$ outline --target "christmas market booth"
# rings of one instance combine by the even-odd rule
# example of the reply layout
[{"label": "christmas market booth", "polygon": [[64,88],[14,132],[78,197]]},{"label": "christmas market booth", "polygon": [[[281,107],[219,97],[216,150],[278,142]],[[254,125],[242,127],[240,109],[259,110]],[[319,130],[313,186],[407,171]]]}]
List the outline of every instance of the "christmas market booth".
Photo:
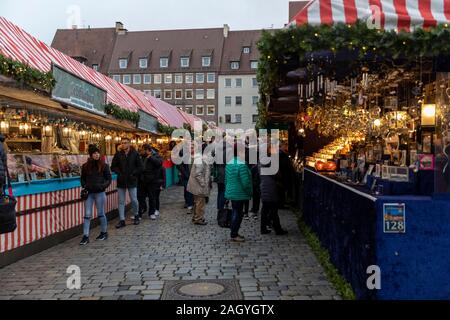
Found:
[{"label": "christmas market booth", "polygon": [[[137,148],[145,142],[160,148],[166,140],[161,140],[160,127],[183,127],[179,120],[184,118],[174,106],[176,116],[161,112],[162,107],[139,91],[123,85],[74,60],[33,37],[4,18],[0,17],[0,133],[6,138],[4,143],[12,186],[12,192],[17,200],[17,228],[14,232],[0,235],[0,267],[40,251],[80,234],[84,216],[84,204],[80,197],[81,188],[80,183],[81,166],[87,161],[87,147],[93,143],[97,144],[105,156],[105,161],[110,164],[122,137],[128,137]],[[106,212],[109,218],[115,217],[118,206],[118,196],[116,188],[116,176],[113,174],[113,182],[107,190]],[[96,208],[92,217],[97,218]]]},{"label": "christmas market booth", "polygon": [[442,1],[425,1],[428,5],[419,5],[420,11],[406,6],[419,1],[397,2],[395,7],[382,5],[383,1],[374,1],[378,6],[355,6],[353,1],[345,1],[346,5],[316,0],[300,12],[289,27],[275,32],[265,32],[259,44],[261,55],[258,78],[262,97],[260,104],[260,127],[269,127],[275,123],[289,125],[289,151],[297,176],[297,198],[304,222],[318,237],[323,248],[327,249],[332,263],[351,286],[358,299],[448,299],[450,292],[449,272],[450,268],[450,174],[449,170],[450,134],[450,54],[449,3]]}]

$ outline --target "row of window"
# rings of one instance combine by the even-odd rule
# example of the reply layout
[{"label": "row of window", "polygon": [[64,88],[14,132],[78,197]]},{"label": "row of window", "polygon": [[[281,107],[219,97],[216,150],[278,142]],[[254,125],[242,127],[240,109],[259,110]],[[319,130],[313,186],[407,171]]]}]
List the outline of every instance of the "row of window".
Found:
[{"label": "row of window", "polygon": [[[187,73],[183,75],[184,74],[135,74],[131,75],[127,74],[121,75],[112,75],[113,79],[124,84],[152,84],[152,79],[154,84],[161,84],[164,80],[164,84],[183,84],[183,79],[184,77],[184,83],[189,84],[194,83],[194,73]],[[215,73],[207,73],[205,76],[205,73],[195,73],[195,83],[200,84],[207,83],[215,83],[216,80]]]},{"label": "row of window", "polygon": [[[180,57],[180,68],[190,68],[190,57]],[[211,56],[203,56],[202,59],[202,67],[211,67]],[[169,57],[160,57],[160,68],[168,68],[169,64]],[[139,58],[139,68],[144,69],[148,68],[148,58]],[[128,69],[128,59],[122,58],[119,61],[119,69]],[[240,61],[230,61],[230,68],[233,70],[240,70]],[[258,61],[254,60],[250,62],[250,68],[256,70],[258,67]]]},{"label": "row of window", "polygon": [[207,105],[206,107],[203,105],[196,105],[194,110],[194,106],[192,105],[186,105],[184,108],[184,110],[182,106],[177,106],[179,109],[189,114],[194,114],[194,112],[195,110],[195,115],[204,116],[202,115],[214,116],[215,114],[215,106],[213,105]]},{"label": "row of window", "polygon": [[[190,64],[190,57],[181,57],[180,60],[180,67],[185,68],[189,68]],[[202,67],[210,67],[212,58],[209,56],[205,56],[201,58],[202,63]],[[168,68],[169,64],[169,58],[167,57],[161,57],[160,60],[160,68]],[[148,58],[139,58],[139,68],[144,69],[148,68]],[[120,69],[124,69],[128,68],[128,59],[122,58],[120,59],[119,60],[119,67]]]},{"label": "row of window", "polygon": [[[177,100],[188,99],[188,100],[193,99],[199,100],[209,99],[215,99],[215,89],[188,89],[182,90],[184,89],[167,90],[156,89],[152,90],[143,90],[144,92],[154,96],[155,97],[160,99],[162,98],[166,100],[170,100],[175,99]],[[206,90],[206,95],[204,94]]]},{"label": "row of window", "polygon": [[[242,123],[242,115],[240,114],[235,114],[234,117],[235,119],[233,123],[232,120],[232,115],[230,114],[225,114],[225,123],[229,123],[227,124],[234,123]],[[255,123],[257,122],[258,116],[259,115],[252,115],[252,122]]]},{"label": "row of window", "polygon": [[[242,106],[243,102],[243,100],[242,96],[236,96],[235,99],[235,106]],[[231,106],[232,104],[232,97],[230,96],[225,96],[225,106]],[[259,97],[257,96],[252,96],[252,105],[255,106],[256,106],[259,100]]]},{"label": "row of window", "polygon": [[[236,88],[241,88],[243,84],[243,79],[241,78],[236,78],[234,83]],[[232,86],[232,79],[230,78],[225,78],[225,88],[231,88]],[[252,86],[254,87],[258,87],[258,85],[257,78],[252,78]]]}]

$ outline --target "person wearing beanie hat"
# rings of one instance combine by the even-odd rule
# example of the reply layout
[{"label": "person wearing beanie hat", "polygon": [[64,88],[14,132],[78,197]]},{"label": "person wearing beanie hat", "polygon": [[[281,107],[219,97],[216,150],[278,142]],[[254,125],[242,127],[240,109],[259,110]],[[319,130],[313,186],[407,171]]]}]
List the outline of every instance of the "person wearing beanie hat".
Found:
[{"label": "person wearing beanie hat", "polygon": [[101,227],[101,232],[97,239],[102,241],[107,239],[108,235],[107,230],[107,220],[105,215],[106,191],[112,180],[109,166],[105,163],[101,157],[100,150],[96,145],[91,144],[88,148],[89,157],[86,163],[82,166],[81,175],[81,186],[88,192],[88,196],[85,202],[85,214],[83,228],[83,237],[79,245],[85,245],[89,243],[90,222],[92,215],[94,202],[97,209]]}]

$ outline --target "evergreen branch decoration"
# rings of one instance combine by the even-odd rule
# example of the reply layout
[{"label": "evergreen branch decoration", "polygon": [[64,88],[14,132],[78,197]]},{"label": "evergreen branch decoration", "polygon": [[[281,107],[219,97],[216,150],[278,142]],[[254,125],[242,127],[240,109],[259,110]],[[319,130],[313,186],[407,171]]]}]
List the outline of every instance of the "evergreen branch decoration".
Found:
[{"label": "evergreen branch decoration", "polygon": [[8,58],[1,54],[0,55],[0,74],[13,79],[23,85],[38,89],[41,89],[49,93],[54,87],[56,82],[51,72],[45,73],[31,67],[28,64]]},{"label": "evergreen branch decoration", "polygon": [[162,134],[167,136],[171,136],[174,130],[177,129],[177,128],[165,125],[162,124],[158,122],[158,128],[157,126],[158,132],[162,133]]},{"label": "evergreen branch decoration", "polygon": [[140,117],[138,112],[134,112],[124,109],[123,109],[116,105],[112,103],[108,103],[105,107],[105,113],[112,116],[117,119],[120,120],[124,120],[129,121],[135,124],[138,124]]},{"label": "evergreen branch decoration", "polygon": [[447,23],[427,30],[417,29],[411,33],[402,31],[398,33],[394,31],[385,31],[369,28],[366,23],[359,22],[353,25],[340,24],[315,26],[305,25],[291,27],[275,31],[264,31],[258,44],[258,48],[261,56],[258,66],[258,81],[260,85],[261,97],[272,94],[272,90],[279,84],[282,68],[292,61],[304,66],[308,61],[307,53],[324,51],[333,55],[344,50],[356,53],[359,62],[364,61],[372,61],[376,62],[376,58],[401,59],[411,62],[415,61],[419,58],[431,58],[443,55],[450,55],[450,29]]}]

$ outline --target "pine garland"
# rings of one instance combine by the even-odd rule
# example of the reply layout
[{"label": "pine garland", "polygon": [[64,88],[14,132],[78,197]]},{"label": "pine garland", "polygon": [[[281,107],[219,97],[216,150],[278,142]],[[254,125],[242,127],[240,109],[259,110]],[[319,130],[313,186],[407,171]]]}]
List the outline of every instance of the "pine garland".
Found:
[{"label": "pine garland", "polygon": [[21,84],[34,88],[43,90],[49,92],[55,87],[56,81],[53,76],[51,72],[45,73],[31,67],[28,64],[8,58],[1,54],[0,55],[0,74],[11,78],[15,80]]},{"label": "pine garland", "polygon": [[158,132],[162,133],[162,134],[167,136],[171,136],[174,130],[177,129],[177,128],[161,124],[162,123],[158,123]]},{"label": "pine garland", "polygon": [[118,106],[112,103],[108,103],[105,107],[105,113],[112,116],[117,119],[120,120],[124,120],[129,121],[135,124],[138,124],[140,117],[138,112],[134,112],[121,108]]}]

